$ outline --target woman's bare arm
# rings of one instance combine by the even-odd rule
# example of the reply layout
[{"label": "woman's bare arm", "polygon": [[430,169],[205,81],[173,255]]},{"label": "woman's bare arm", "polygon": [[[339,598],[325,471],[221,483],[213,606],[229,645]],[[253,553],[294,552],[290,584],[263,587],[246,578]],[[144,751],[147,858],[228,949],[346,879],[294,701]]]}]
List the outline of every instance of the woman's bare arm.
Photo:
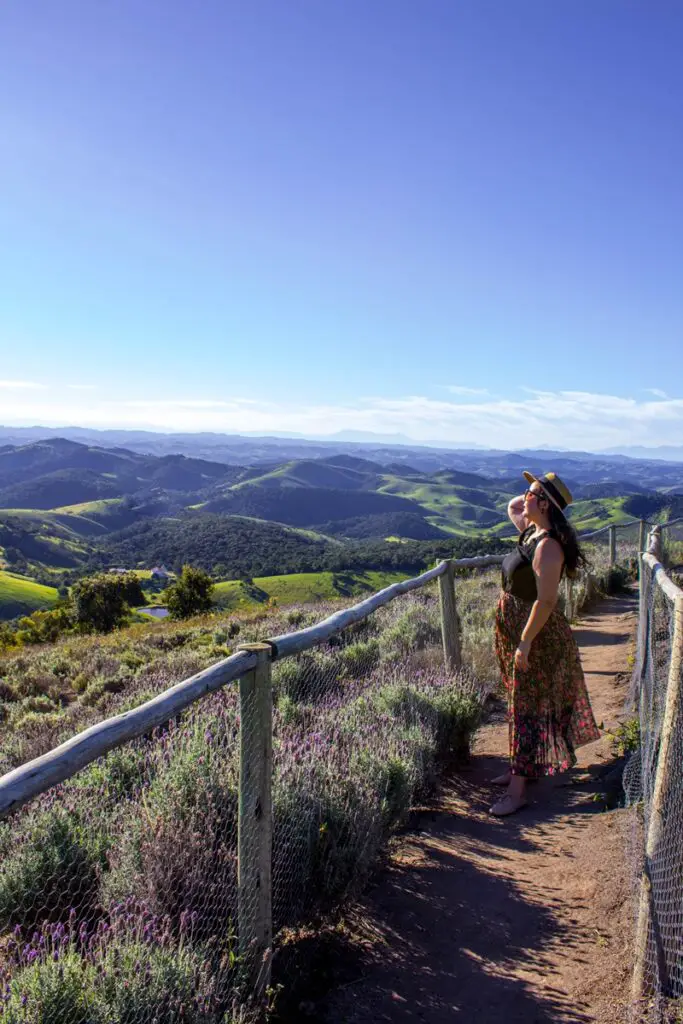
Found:
[{"label": "woman's bare arm", "polygon": [[547,537],[538,544],[533,561],[533,567],[536,578],[537,590],[537,598],[533,605],[528,619],[523,631],[515,657],[515,666],[524,669],[528,668],[528,655],[531,644],[548,620],[557,602],[559,585],[564,560],[564,556],[561,545],[555,539]]},{"label": "woman's bare arm", "polygon": [[509,517],[517,529],[521,533],[527,528],[529,524],[524,513],[524,494],[512,499],[508,504],[507,511]]}]

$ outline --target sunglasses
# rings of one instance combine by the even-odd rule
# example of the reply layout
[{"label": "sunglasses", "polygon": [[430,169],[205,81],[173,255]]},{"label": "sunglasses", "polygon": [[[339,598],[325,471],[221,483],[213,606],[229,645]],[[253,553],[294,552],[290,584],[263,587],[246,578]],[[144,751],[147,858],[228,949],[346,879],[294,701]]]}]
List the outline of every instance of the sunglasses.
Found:
[{"label": "sunglasses", "polygon": [[525,499],[528,495],[532,495],[537,498],[542,498],[546,500],[549,500],[543,489],[535,490],[531,487],[527,487],[524,493]]}]

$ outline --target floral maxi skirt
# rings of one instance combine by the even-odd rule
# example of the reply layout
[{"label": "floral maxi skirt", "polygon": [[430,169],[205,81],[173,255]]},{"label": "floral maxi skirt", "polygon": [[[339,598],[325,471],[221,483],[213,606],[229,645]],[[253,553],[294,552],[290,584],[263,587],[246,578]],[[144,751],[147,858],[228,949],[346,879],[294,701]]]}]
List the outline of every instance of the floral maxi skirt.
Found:
[{"label": "floral maxi skirt", "polygon": [[576,764],[575,749],[600,737],[591,707],[576,641],[564,615],[556,607],[531,645],[528,670],[519,671],[514,668],[514,654],[533,605],[503,591],[496,612],[495,648],[508,701],[508,717],[510,732],[510,760],[512,774],[533,778],[564,770]]}]

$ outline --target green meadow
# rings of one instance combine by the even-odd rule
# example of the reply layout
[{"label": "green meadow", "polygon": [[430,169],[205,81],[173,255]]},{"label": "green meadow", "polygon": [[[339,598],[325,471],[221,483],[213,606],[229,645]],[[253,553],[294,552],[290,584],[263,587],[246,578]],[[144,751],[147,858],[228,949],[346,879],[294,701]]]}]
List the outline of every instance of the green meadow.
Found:
[{"label": "green meadow", "polygon": [[58,598],[58,593],[56,588],[39,584],[29,578],[10,572],[0,570],[0,619],[9,619],[41,609],[53,606]]},{"label": "green meadow", "polygon": [[220,607],[228,610],[245,609],[273,600],[280,606],[329,600],[370,594],[394,583],[408,578],[409,574],[397,572],[363,571],[301,573],[279,576],[257,577],[250,581],[229,581],[216,584],[213,601]]}]

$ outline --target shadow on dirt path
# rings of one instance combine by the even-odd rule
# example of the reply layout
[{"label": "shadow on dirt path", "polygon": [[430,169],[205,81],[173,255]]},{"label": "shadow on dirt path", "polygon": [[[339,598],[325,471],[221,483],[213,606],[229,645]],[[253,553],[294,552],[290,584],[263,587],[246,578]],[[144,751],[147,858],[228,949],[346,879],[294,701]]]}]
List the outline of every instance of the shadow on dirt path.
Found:
[{"label": "shadow on dirt path", "polygon": [[[495,819],[487,813],[495,794],[489,780],[504,767],[508,730],[498,713],[479,733],[469,769],[447,778],[435,805],[414,811],[408,829],[394,840],[388,864],[349,921],[352,943],[359,958],[350,981],[330,993],[325,1006],[309,1007],[309,1013],[327,1024],[419,1021],[434,1024],[457,1020],[479,1024],[578,1024],[584,1022],[616,1023],[624,1019],[623,997],[629,986],[630,884],[625,842],[630,823],[630,811],[603,812],[599,775],[612,761],[609,735],[580,750],[578,768],[554,780],[543,780],[530,789],[530,805],[514,817]],[[612,729],[622,717],[628,682],[628,656],[632,651],[638,607],[631,595],[603,602],[576,630],[597,721]]]}]

